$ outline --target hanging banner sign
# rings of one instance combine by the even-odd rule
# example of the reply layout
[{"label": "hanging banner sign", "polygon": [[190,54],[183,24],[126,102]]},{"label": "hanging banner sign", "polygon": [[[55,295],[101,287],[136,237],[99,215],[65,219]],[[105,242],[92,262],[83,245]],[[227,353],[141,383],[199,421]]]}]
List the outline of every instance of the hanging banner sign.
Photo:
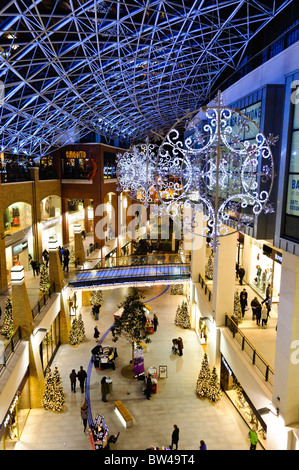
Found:
[{"label": "hanging banner sign", "polygon": [[134,349],[134,375],[137,376],[144,373],[144,364],[143,349],[141,346],[140,348],[136,347]]},{"label": "hanging banner sign", "polygon": [[287,198],[286,214],[291,215],[299,216],[299,175],[290,175],[289,179]]}]

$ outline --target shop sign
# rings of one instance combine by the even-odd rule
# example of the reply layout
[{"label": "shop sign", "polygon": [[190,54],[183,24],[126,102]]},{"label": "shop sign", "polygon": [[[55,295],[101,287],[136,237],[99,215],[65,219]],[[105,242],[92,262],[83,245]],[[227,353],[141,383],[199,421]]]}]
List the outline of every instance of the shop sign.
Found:
[{"label": "shop sign", "polygon": [[280,264],[282,264],[282,253],[274,249],[267,245],[263,245],[263,254],[267,256],[271,259],[279,263]]},{"label": "shop sign", "polygon": [[61,216],[55,218],[51,218],[51,220],[43,220],[41,223],[43,229],[47,229],[57,224],[60,224],[61,222]]},{"label": "shop sign", "polygon": [[286,213],[289,215],[299,216],[299,175],[289,175],[289,180],[287,198],[287,202]]},{"label": "shop sign", "polygon": [[26,241],[27,242],[23,242],[12,247],[14,248],[12,248],[13,256],[14,256],[20,253],[26,249],[28,248],[28,242]]},{"label": "shop sign", "polygon": [[86,152],[84,151],[66,151],[65,155],[67,157],[65,158],[76,159],[85,159],[86,157]]}]

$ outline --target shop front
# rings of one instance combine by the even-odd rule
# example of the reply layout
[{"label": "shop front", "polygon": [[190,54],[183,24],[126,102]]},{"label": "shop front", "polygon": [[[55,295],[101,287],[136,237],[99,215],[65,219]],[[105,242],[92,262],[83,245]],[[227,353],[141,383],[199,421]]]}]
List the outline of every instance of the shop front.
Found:
[{"label": "shop front", "polygon": [[60,335],[60,313],[59,313],[45,335],[40,345],[40,354],[43,371],[45,372],[48,365],[50,366],[53,360],[61,342]]},{"label": "shop front", "polygon": [[20,439],[27,418],[30,410],[29,378],[29,372],[28,369],[12,401],[3,421],[0,426],[0,450],[13,450],[17,441]]},{"label": "shop front", "polygon": [[279,297],[281,277],[282,252],[265,242],[260,240],[253,240],[251,251],[251,259],[250,274],[248,278],[247,278],[250,285],[261,297],[265,297],[267,288],[270,284],[272,295],[272,303],[276,303],[279,302]]},{"label": "shop front", "polygon": [[265,450],[267,433],[267,426],[262,417],[260,410],[255,409],[255,408],[245,392],[224,356],[221,354],[220,379],[221,388],[239,413],[248,427],[248,431],[253,428],[256,430],[261,448]]},{"label": "shop front", "polygon": [[69,240],[72,241],[74,240],[74,225],[79,224],[81,225],[81,231],[86,230],[85,225],[85,216],[84,201],[82,200],[77,200],[73,199],[68,201],[68,218],[69,236]]},{"label": "shop front", "polygon": [[48,250],[48,243],[50,238],[57,239],[58,245],[62,246],[62,227],[61,204],[61,198],[57,196],[53,195],[42,200],[40,204],[40,208],[41,218],[40,227],[42,239],[42,250]]}]

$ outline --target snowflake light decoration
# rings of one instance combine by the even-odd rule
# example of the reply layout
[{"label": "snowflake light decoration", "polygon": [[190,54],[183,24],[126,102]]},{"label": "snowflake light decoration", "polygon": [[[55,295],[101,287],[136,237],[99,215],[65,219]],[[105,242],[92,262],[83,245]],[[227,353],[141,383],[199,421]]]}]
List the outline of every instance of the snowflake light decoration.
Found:
[{"label": "snowflake light decoration", "polygon": [[[233,226],[235,231],[241,230],[250,224],[263,210],[267,211],[267,204],[272,189],[274,174],[273,158],[270,146],[275,144],[278,139],[271,136],[267,139],[263,134],[254,121],[239,111],[224,106],[220,91],[212,107],[203,107],[179,120],[166,135],[158,151],[155,176],[157,193],[162,206],[170,216],[175,216],[182,211],[182,205],[189,206],[193,215],[183,220],[184,228],[198,235],[209,237],[213,240],[215,250],[218,243],[219,237],[229,235],[228,226]],[[197,226],[195,221],[197,213],[202,213],[205,224],[201,231],[196,232]],[[181,140],[182,128],[182,121],[187,122],[183,140]]]},{"label": "snowflake light decoration", "polygon": [[122,154],[117,154],[117,160],[116,173],[119,191],[125,191],[131,199],[141,202],[146,208],[157,198],[154,179],[156,166],[156,153],[157,145],[149,143],[148,138],[145,144],[134,145],[132,149]]}]

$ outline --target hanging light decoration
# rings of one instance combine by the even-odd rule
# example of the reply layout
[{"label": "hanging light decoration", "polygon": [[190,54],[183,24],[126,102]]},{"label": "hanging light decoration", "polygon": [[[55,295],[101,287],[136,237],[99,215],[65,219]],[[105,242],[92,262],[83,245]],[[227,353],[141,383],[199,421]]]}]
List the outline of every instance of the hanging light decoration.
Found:
[{"label": "hanging light decoration", "polygon": [[[215,250],[221,237],[240,230],[251,224],[262,211],[269,212],[268,200],[272,189],[274,174],[273,156],[270,147],[278,140],[271,135],[267,140],[254,121],[239,111],[224,106],[220,91],[211,107],[203,107],[179,120],[166,135],[158,151],[155,176],[157,193],[162,207],[172,218],[186,206],[191,209],[192,216],[183,219],[184,230],[189,230],[198,235],[211,238]],[[203,226],[200,230],[195,216],[201,212],[204,222]],[[227,228],[233,226],[233,232]]]},{"label": "hanging light decoration", "polygon": [[132,149],[122,154],[118,154],[117,157],[116,173],[118,185],[118,191],[123,191],[127,193],[131,199],[141,202],[146,207],[156,200],[157,196],[155,188],[155,181],[154,179],[156,167],[156,153],[157,145],[149,143],[148,137],[146,143],[133,146]]}]

